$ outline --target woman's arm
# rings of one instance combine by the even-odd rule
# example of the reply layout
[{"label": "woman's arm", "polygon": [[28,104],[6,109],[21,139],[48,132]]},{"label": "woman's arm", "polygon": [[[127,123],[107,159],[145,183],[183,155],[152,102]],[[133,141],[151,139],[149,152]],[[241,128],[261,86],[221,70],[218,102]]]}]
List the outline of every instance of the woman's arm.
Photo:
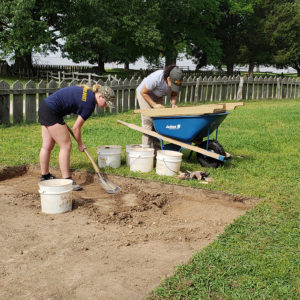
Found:
[{"label": "woman's arm", "polygon": [[83,145],[81,137],[81,128],[85,121],[79,114],[76,121],[74,125],[73,126],[73,132],[76,139],[78,143],[78,147],[79,151],[83,152],[85,148],[86,150],[86,146],[84,145]]},{"label": "woman's arm", "polygon": [[149,91],[146,87],[145,84],[141,89],[140,93],[141,95],[153,109],[154,108],[164,107],[163,105],[159,104],[158,104],[154,101],[152,99],[149,95]]}]

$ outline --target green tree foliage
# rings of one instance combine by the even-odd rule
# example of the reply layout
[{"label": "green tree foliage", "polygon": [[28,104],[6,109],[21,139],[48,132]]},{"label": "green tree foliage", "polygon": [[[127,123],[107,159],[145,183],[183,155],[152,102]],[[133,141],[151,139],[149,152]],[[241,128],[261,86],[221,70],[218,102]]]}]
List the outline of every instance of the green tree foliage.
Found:
[{"label": "green tree foliage", "polygon": [[221,42],[222,54],[218,63],[219,66],[226,64],[228,76],[233,74],[234,65],[239,63],[240,46],[242,39],[242,32],[245,21],[247,17],[253,15],[253,1],[246,1],[223,0],[220,4],[221,15],[221,19],[216,27],[215,32],[217,40]]},{"label": "green tree foliage", "polygon": [[[165,0],[156,1],[158,9],[157,24],[161,37],[161,43],[156,45],[156,48],[151,50],[153,56],[156,56],[160,54],[166,58],[166,65],[176,63],[177,55],[185,49],[190,55],[195,47],[199,49],[204,50],[207,54],[207,60],[210,62],[215,60],[219,55],[219,44],[211,33],[212,32],[216,22],[219,18],[218,0],[216,1],[204,0],[200,1],[196,0],[179,0],[174,2]],[[151,55],[145,55],[151,59]]]},{"label": "green tree foliage", "polygon": [[3,56],[12,55],[15,62],[15,68],[23,68],[32,69],[32,51],[39,52],[56,49],[56,40],[57,36],[53,27],[58,21],[57,15],[58,15],[61,9],[61,1],[52,1],[50,6],[49,2],[44,0],[7,0],[0,2],[0,46]]},{"label": "green tree foliage", "polygon": [[299,55],[299,4],[295,4],[295,0],[258,0],[253,2],[253,13],[246,18],[244,27],[242,33],[242,38],[240,50],[240,63],[249,64],[249,75],[253,74],[254,65],[266,64],[265,65],[271,64],[284,65],[286,66],[297,60],[297,55]]},{"label": "green tree foliage", "polygon": [[272,64],[272,50],[269,45],[269,38],[266,33],[264,29],[267,16],[268,12],[268,8],[265,4],[266,1],[262,0],[263,1],[253,1],[252,7],[253,9],[253,13],[248,15],[245,19],[244,23],[241,30],[241,38],[240,53],[239,60],[241,64],[249,64],[249,69],[248,73],[250,77],[253,73],[255,65],[266,64]]},{"label": "green tree foliage", "polygon": [[291,66],[296,69],[300,76],[300,4],[292,1],[278,1],[270,12],[266,21],[265,28],[266,33],[270,36],[270,45],[274,50],[274,63],[278,66],[282,67]]},{"label": "green tree foliage", "polygon": [[[2,0],[0,4],[0,53],[3,57],[14,56],[16,68],[32,68],[31,52],[55,51],[60,46],[64,56],[72,59],[76,62],[87,61],[98,64],[100,71],[104,72],[104,62],[121,62],[127,66],[143,55],[150,62],[158,61],[163,56],[166,60],[166,64],[176,63],[178,53],[186,52],[190,56],[194,58],[199,67],[208,64],[219,66],[226,65],[230,75],[235,64],[248,64],[250,75],[255,65],[264,64],[275,64],[279,66],[292,66],[300,72],[300,5],[299,0],[181,0],[174,2],[163,0],[58,0],[47,1],[43,0]],[[63,43],[58,45],[58,38],[63,38]]]},{"label": "green tree foliage", "polygon": [[61,31],[65,37],[65,43],[62,48],[64,55],[78,62],[87,60],[91,63],[97,63],[99,67],[99,72],[104,72],[104,62],[120,62],[128,64],[137,60],[143,53],[146,49],[151,48],[159,41],[160,37],[156,25],[152,16],[155,11],[155,6],[150,5],[151,1],[126,0],[122,1],[118,1],[94,0],[90,1],[82,0],[74,0],[70,9],[67,15],[63,17],[63,24]]}]

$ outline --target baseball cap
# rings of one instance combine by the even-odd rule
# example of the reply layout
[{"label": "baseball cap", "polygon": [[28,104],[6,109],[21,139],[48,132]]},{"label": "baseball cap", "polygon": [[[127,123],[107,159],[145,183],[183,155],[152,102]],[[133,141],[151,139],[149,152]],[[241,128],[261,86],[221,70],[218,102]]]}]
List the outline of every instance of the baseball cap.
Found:
[{"label": "baseball cap", "polygon": [[170,73],[171,85],[171,90],[174,92],[178,93],[180,91],[183,77],[183,74],[179,67],[175,66],[171,71]]},{"label": "baseball cap", "polygon": [[109,108],[114,108],[114,103],[113,103],[115,100],[115,94],[111,87],[107,86],[101,86],[98,88],[98,92],[102,94],[104,96],[106,103]]}]

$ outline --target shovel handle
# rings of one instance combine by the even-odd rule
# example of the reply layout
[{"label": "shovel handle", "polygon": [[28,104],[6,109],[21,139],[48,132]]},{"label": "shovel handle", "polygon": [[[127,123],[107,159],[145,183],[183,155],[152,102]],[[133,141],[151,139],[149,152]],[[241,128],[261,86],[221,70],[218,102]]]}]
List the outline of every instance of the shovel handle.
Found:
[{"label": "shovel handle", "polygon": [[[88,149],[84,149],[83,151],[91,162],[96,173],[100,173],[99,169],[96,163],[95,163],[93,159],[87,150]],[[78,142],[71,128],[66,124],[68,130],[74,139],[77,143],[78,145]]]}]

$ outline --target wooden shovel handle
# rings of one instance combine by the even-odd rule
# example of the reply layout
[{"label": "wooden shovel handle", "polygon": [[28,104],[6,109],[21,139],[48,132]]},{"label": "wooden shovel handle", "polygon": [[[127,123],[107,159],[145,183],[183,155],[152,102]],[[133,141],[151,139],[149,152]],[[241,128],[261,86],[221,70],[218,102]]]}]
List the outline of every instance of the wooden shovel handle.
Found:
[{"label": "wooden shovel handle", "polygon": [[[83,151],[91,162],[94,169],[96,173],[100,173],[99,169],[97,165],[94,161],[93,159],[87,150],[88,149],[84,149]],[[68,130],[74,139],[77,143],[78,145],[78,142],[71,128],[66,124]]]}]

